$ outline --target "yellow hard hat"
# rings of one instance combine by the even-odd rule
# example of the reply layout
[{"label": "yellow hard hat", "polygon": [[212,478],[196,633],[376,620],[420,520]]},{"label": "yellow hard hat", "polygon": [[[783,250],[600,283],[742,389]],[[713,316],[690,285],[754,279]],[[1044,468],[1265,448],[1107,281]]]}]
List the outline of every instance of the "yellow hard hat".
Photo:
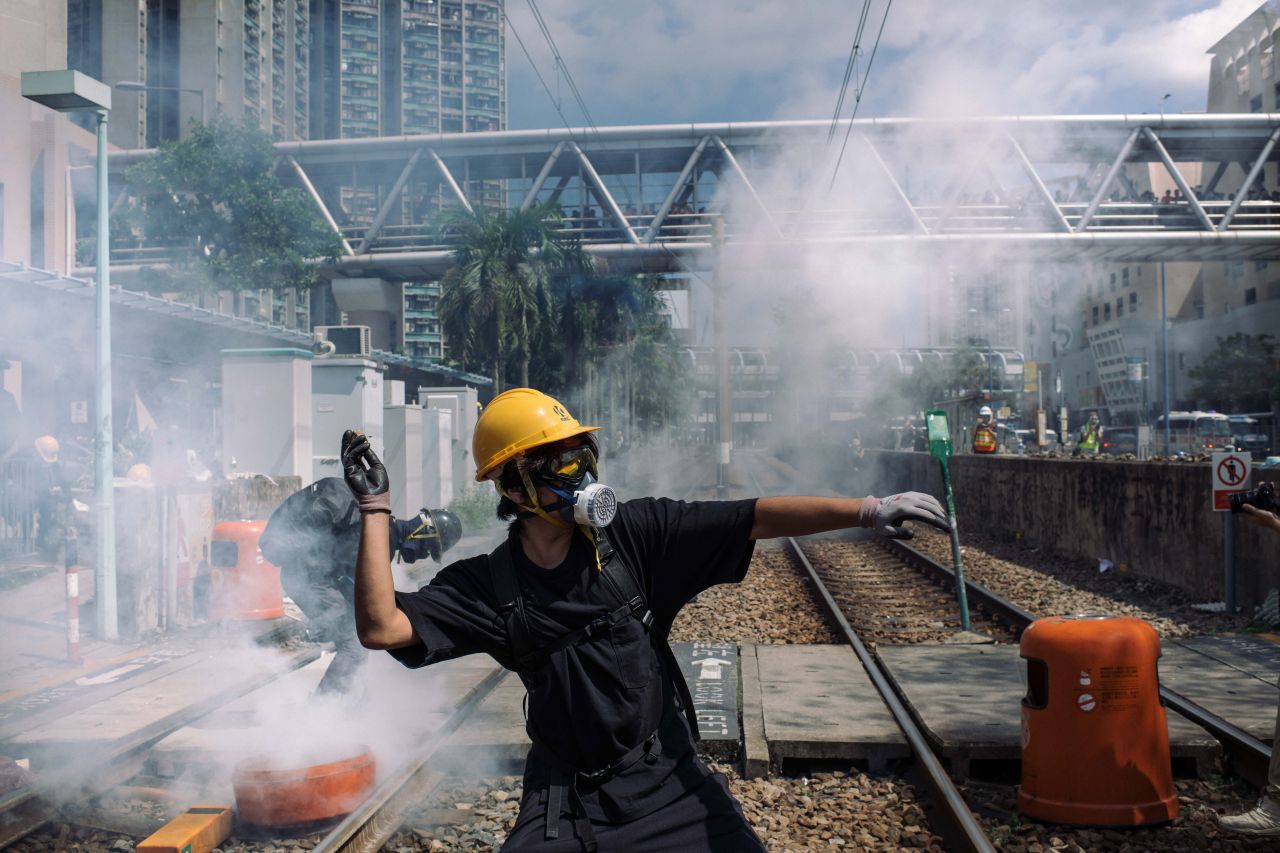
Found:
[{"label": "yellow hard hat", "polygon": [[59,443],[56,438],[51,435],[43,435],[35,440],[35,447],[38,454],[45,463],[53,463],[58,461],[59,447]]},{"label": "yellow hard hat", "polygon": [[473,437],[473,455],[477,462],[475,480],[484,481],[493,477],[506,462],[534,448],[598,430],[599,426],[582,426],[559,401],[537,390],[526,388],[515,388],[499,394],[481,411]]},{"label": "yellow hard hat", "polygon": [[126,479],[135,482],[143,484],[148,484],[152,482],[152,473],[150,467],[143,463],[136,463],[129,468],[126,474]]}]

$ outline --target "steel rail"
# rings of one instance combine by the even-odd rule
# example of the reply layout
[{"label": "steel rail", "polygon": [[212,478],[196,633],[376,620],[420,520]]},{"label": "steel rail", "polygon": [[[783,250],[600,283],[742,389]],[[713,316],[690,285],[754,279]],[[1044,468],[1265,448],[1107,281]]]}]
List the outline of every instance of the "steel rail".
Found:
[{"label": "steel rail", "polygon": [[431,760],[435,753],[470,716],[483,700],[510,672],[497,666],[492,672],[474,686],[455,706],[449,717],[427,740],[423,748],[379,787],[363,804],[330,831],[313,849],[313,853],[371,853],[382,849],[383,845],[400,826],[406,813],[427,799],[443,779],[443,775],[431,768]]},{"label": "steel rail", "polygon": [[[84,763],[64,764],[36,771],[43,777],[36,785],[21,788],[0,799],[0,849],[5,848],[56,817],[60,811],[57,803],[71,800],[86,801],[123,783],[143,769],[151,747],[167,736],[246,694],[270,683],[283,674],[281,670],[273,669],[236,684],[212,696],[197,702],[122,738],[101,753],[86,760],[82,754],[74,756],[73,760]],[[298,669],[320,657],[319,649],[307,648],[290,656],[285,672]]]},{"label": "steel rail", "polygon": [[879,693],[905,735],[934,792],[936,801],[946,812],[961,835],[961,849],[994,853],[996,849],[925,738],[923,733],[890,684],[879,663],[867,649],[841,611],[839,606],[795,539],[788,536],[785,541],[802,566],[821,598],[823,605],[855,652]]},{"label": "steel rail", "polygon": [[[1163,704],[1207,731],[1217,739],[1245,778],[1255,782],[1265,777],[1272,750],[1267,744],[1230,722],[1164,685],[1160,685],[1159,694]],[[1019,634],[1038,617],[979,584],[966,579],[966,588],[970,600],[1010,626]],[[914,567],[954,586],[955,578],[953,570],[902,541],[877,537],[877,541],[888,551]]]},{"label": "steel rail", "polygon": [[[786,537],[784,541],[800,563],[821,599],[824,608],[854,651],[905,736],[933,791],[936,803],[945,811],[960,835],[961,850],[993,853],[996,849],[931,747],[922,731],[893,688],[878,661],[864,645],[844,615],[839,604],[832,595],[794,537]],[[764,494],[752,470],[747,472],[757,494]]]}]

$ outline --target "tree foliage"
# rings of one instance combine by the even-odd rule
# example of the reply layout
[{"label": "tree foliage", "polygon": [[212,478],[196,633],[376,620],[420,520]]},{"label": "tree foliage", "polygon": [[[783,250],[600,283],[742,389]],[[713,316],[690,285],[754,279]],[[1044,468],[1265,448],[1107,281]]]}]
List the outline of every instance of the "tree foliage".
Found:
[{"label": "tree foliage", "polygon": [[454,253],[454,264],[443,280],[439,310],[444,331],[454,358],[471,369],[485,370],[494,378],[495,392],[506,389],[508,376],[515,375],[517,384],[527,387],[535,351],[549,339],[557,319],[551,287],[553,277],[591,269],[590,259],[577,242],[564,237],[555,230],[558,212],[547,204],[526,210],[494,211],[478,208],[473,213],[457,215],[452,224],[460,244]]},{"label": "tree foliage", "polygon": [[1236,333],[1226,337],[1218,337],[1215,349],[1197,366],[1188,371],[1188,375],[1195,383],[1191,394],[1198,400],[1206,401],[1212,408],[1232,412],[1253,412],[1269,410],[1271,400],[1280,398],[1280,364],[1277,360],[1277,349],[1273,336],[1265,334],[1255,335]]},{"label": "tree foliage", "polygon": [[604,416],[617,426],[630,417],[643,429],[656,429],[677,419],[685,409],[681,395],[690,391],[685,379],[686,360],[681,358],[653,281],[641,277],[613,275],[598,271],[580,245],[558,232],[558,208],[549,204],[526,211],[493,211],[482,209],[455,218],[448,227],[461,239],[451,268],[444,278],[438,311],[453,360],[466,369],[491,374],[497,391],[515,385],[539,387],[562,398],[582,419]]},{"label": "tree foliage", "polygon": [[124,213],[126,227],[141,235],[144,244],[171,247],[176,255],[170,270],[149,272],[147,283],[153,290],[180,291],[305,288],[318,281],[319,271],[308,261],[337,259],[341,241],[326,224],[305,192],[285,185],[276,173],[276,155],[269,136],[251,123],[238,124],[220,114],[205,125],[194,125],[187,139],[163,143],[157,152],[126,170],[124,178],[137,202]]},{"label": "tree foliage", "polygon": [[[951,399],[986,388],[989,380],[988,368],[982,352],[974,347],[962,347],[945,360],[927,359],[922,363],[916,365],[906,384],[906,393],[913,405],[914,410],[929,410],[939,401]],[[1001,371],[996,371],[992,376],[997,388],[1001,387]]]}]

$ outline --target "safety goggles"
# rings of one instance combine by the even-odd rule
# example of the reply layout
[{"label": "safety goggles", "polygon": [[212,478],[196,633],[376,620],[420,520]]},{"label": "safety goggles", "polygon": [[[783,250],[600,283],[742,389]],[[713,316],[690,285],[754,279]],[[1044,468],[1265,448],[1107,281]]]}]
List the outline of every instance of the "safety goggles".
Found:
[{"label": "safety goggles", "polygon": [[579,485],[587,474],[598,478],[596,456],[588,446],[580,446],[566,449],[558,453],[542,458],[536,466],[536,476],[556,483],[573,486]]}]

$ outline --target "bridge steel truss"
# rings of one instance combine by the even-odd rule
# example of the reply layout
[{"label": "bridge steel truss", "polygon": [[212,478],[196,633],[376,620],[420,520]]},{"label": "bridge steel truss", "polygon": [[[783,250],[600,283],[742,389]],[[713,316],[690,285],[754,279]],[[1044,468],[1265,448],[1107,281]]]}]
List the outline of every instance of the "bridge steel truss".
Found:
[{"label": "bridge steel truss", "polygon": [[[329,226],[342,236],[342,255],[329,271],[334,276],[377,276],[392,280],[422,280],[446,270],[453,245],[448,210],[501,206],[516,210],[549,201],[560,204],[564,227],[615,268],[673,271],[710,248],[714,220],[722,217],[727,248],[756,247],[782,256],[805,243],[917,251],[927,248],[1000,255],[1027,261],[1088,259],[1114,262],[1280,260],[1280,204],[1261,192],[1265,167],[1279,159],[1280,113],[857,120],[839,174],[833,180],[827,121],[792,121],[512,131],[276,143],[281,174],[307,191]],[[1142,193],[1151,164],[1164,166],[1181,195],[1169,204]],[[344,187],[361,187],[377,203],[370,217],[342,210]],[[142,249],[135,255],[114,251],[118,264],[163,262],[164,250]],[[111,167],[120,170],[151,152],[113,153]],[[1201,172],[1188,181],[1188,163]]]}]

